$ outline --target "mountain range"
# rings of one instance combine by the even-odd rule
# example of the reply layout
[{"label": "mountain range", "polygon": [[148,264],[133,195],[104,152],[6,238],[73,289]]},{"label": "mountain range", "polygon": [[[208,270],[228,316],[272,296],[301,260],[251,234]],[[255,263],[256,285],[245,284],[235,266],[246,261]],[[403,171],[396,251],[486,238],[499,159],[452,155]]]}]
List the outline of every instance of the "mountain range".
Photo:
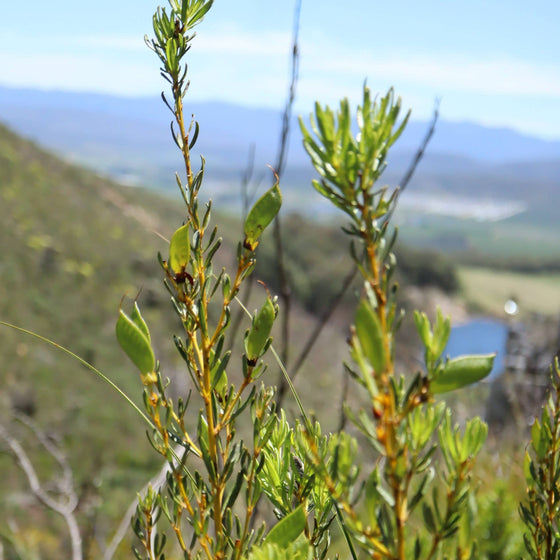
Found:
[{"label": "mountain range", "polygon": [[[37,142],[68,161],[83,164],[124,184],[139,184],[158,189],[175,189],[174,173],[180,166],[180,158],[172,141],[169,128],[172,116],[159,97],[122,98],[109,95],[0,87],[0,120],[18,133]],[[408,202],[416,212],[445,214],[447,205],[451,208],[449,215],[462,217],[460,208],[466,198],[478,205],[504,204],[505,210],[493,213],[465,211],[464,216],[487,220],[489,215],[505,218],[522,212],[525,222],[556,224],[556,209],[560,203],[560,140],[546,140],[526,135],[510,129],[485,127],[474,123],[458,123],[439,120],[433,137],[409,187],[419,197],[430,197],[427,204],[417,204],[417,198],[410,196]],[[195,151],[204,155],[207,165],[206,178],[214,198],[221,197],[222,202],[239,204],[239,184],[254,148],[253,168],[256,182],[270,174],[267,165],[275,166],[282,119],[281,110],[246,107],[211,101],[191,103],[186,98],[186,107],[200,123],[200,135]],[[287,206],[304,212],[319,203],[308,183],[315,174],[302,146],[297,117],[294,115],[290,134],[288,163],[283,178],[283,190],[291,195]],[[392,150],[385,179],[390,184],[398,184],[428,129],[430,123],[412,120]],[[445,201],[435,209],[431,201],[434,196]]]},{"label": "mountain range", "polygon": [[[166,165],[176,160],[167,125],[172,117],[159,97],[126,98],[100,94],[48,91],[0,87],[0,120],[18,132],[65,155],[90,163],[95,162],[106,168],[119,164],[124,167],[145,164],[148,154],[153,165]],[[529,136],[506,128],[491,128],[468,122],[449,122],[440,120],[427,151],[425,166],[435,170],[463,170],[478,166],[496,166],[522,163],[522,169],[530,162],[538,166],[556,164],[560,161],[560,140],[552,141]],[[198,102],[189,104],[187,99],[187,108],[202,125],[198,148],[217,165],[243,168],[252,144],[256,145],[256,162],[274,164],[281,124],[281,110],[244,107],[220,102]],[[422,140],[430,123],[412,120],[395,146],[393,156],[396,167],[403,167]],[[290,166],[295,167],[306,165],[308,160],[301,145],[299,129],[295,116],[290,141]]]}]

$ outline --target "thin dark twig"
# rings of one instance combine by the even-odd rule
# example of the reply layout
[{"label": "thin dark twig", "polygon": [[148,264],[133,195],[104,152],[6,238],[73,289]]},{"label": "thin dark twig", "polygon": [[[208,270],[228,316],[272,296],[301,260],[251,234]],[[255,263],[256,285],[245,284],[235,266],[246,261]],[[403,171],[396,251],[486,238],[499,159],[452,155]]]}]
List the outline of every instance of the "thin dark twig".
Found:
[{"label": "thin dark twig", "polygon": [[246,167],[241,179],[242,214],[242,223],[244,223],[248,214],[251,196],[249,194],[248,189],[254,173],[254,169],[255,153],[256,147],[254,142],[252,142],[249,148],[248,158]]},{"label": "thin dark twig", "polygon": [[[342,300],[347,291],[351,285],[357,273],[357,269],[354,264],[346,276],[338,293],[334,296],[329,305],[323,312],[317,321],[315,327],[307,340],[296,361],[292,369],[290,378],[293,381],[300,370],[318,339],[323,329]],[[277,404],[280,406],[286,393],[287,384],[279,385],[277,397]]]},{"label": "thin dark twig", "polygon": [[[249,186],[254,173],[255,148],[255,144],[251,143],[249,150],[248,158],[246,167],[241,179],[242,219],[242,228],[248,214],[250,205],[254,192],[249,195]],[[229,335],[228,350],[232,349],[235,343],[242,321],[244,314],[243,310],[239,308],[232,319]],[[252,291],[253,283],[248,281],[245,285],[242,301],[248,302]]]},{"label": "thin dark twig", "polygon": [[[340,290],[331,301],[328,307],[319,318],[313,331],[304,345],[291,372],[291,380],[293,381],[308,357],[312,349],[316,343],[323,329],[338,306],[355,278],[357,269],[354,263],[347,274]],[[400,196],[409,183],[425,153],[425,151],[434,133],[439,114],[439,102],[436,102],[434,113],[430,126],[425,136],[400,183],[400,188],[397,196]],[[282,403],[286,390],[285,384],[280,384],[277,399],[278,407]]]},{"label": "thin dark twig", "polygon": [[345,403],[347,402],[350,384],[350,375],[344,367],[343,374],[342,385],[339,402],[339,421],[337,430],[337,434],[345,431],[347,423],[347,416],[345,412]]},{"label": "thin dark twig", "polygon": [[288,98],[285,106],[283,115],[281,136],[278,155],[275,170],[278,177],[282,177],[286,162],[289,143],[289,136],[291,125],[293,106],[295,100],[298,80],[299,78],[299,37],[300,19],[302,0],[296,0],[294,15],[294,25],[293,29],[291,78]]},{"label": "thin dark twig", "polygon": [[56,460],[63,472],[61,482],[58,486],[61,496],[57,499],[47,491],[41,483],[34,466],[20,441],[11,434],[4,426],[0,424],[0,440],[4,441],[10,449],[15,458],[20,469],[26,476],[31,492],[39,502],[43,504],[47,509],[57,513],[63,517],[69,532],[71,543],[72,552],[71,556],[72,560],[83,560],[82,538],[75,513],[78,503],[78,499],[74,489],[72,478],[72,472],[65,457],[48,439],[38,426],[28,419],[18,415],[18,419],[31,430],[46,451]]},{"label": "thin dark twig", "polygon": [[[296,0],[294,14],[294,20],[291,64],[291,77],[288,98],[284,109],[281,136],[278,156],[275,169],[277,175],[280,179],[286,165],[293,106],[295,98],[299,74],[299,45],[298,47],[301,8],[302,0]],[[278,275],[280,283],[280,296],[282,303],[282,322],[281,327],[282,337],[281,358],[286,369],[289,361],[291,300],[292,294],[287,269],[282,237],[281,219],[277,216],[274,223],[274,234]],[[285,392],[286,386],[284,378],[280,374],[279,383],[279,391]]]},{"label": "thin dark twig", "polygon": [[425,151],[434,133],[439,116],[439,100],[436,99],[434,111],[431,123],[425,135],[423,140],[403,177],[400,182],[395,201],[384,220],[387,223],[393,215],[398,199],[408,185],[414,174],[420,162],[425,155]]},{"label": "thin dark twig", "polygon": [[436,99],[432,120],[429,128],[417,152],[405,174],[400,182],[400,193],[403,192],[409,183],[425,153],[425,151],[434,133],[439,116],[439,105],[440,101]]},{"label": "thin dark twig", "polygon": [[[285,166],[288,149],[290,126],[299,73],[299,50],[298,43],[302,0],[296,0],[294,11],[294,21],[293,30],[291,78],[288,98],[284,109],[279,151],[275,169],[276,180],[280,181]],[[282,338],[281,361],[286,369],[289,356],[290,313],[291,307],[291,291],[286,266],[282,240],[281,220],[277,214],[275,219],[273,232],[276,250],[276,258],[280,283],[280,296],[282,300]],[[278,385],[278,395],[283,395],[288,386],[281,370]],[[258,515],[260,499],[255,506],[254,513],[251,519],[251,528],[252,530]]]}]

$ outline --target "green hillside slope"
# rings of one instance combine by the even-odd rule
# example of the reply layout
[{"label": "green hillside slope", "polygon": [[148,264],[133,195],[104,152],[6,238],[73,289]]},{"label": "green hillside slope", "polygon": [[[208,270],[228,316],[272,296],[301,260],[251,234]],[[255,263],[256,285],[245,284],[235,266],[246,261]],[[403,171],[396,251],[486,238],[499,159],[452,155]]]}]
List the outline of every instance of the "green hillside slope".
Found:
[{"label": "green hillside slope", "polygon": [[[154,347],[166,376],[178,382],[176,391],[186,394],[188,390],[171,334],[180,331],[161,280],[162,276],[156,257],[158,250],[165,254],[166,240],[183,219],[180,195],[170,200],[148,191],[120,186],[84,170],[64,163],[0,126],[0,307],[0,320],[18,325],[50,338],[90,361],[137,401],[142,393],[137,373],[116,344],[114,328],[118,307],[124,293],[133,299],[141,288],[140,303],[151,328]],[[105,383],[59,350],[31,337],[0,326],[0,423],[8,424],[11,408],[27,412],[60,444],[69,458],[84,504],[79,511],[80,520],[88,531],[95,527],[97,537],[107,542],[130,501],[161,465],[148,444],[142,419]],[[340,394],[341,362],[346,354],[345,338],[340,335],[340,323],[336,320],[326,328],[324,348],[312,354],[307,371],[301,371],[298,382],[305,403],[314,410],[320,405],[316,374],[320,374],[320,386],[330,394]],[[26,480],[15,466],[12,458],[0,450],[0,497],[0,518],[20,520],[22,528],[28,525],[29,503]],[[64,534],[55,516],[47,516],[37,507],[32,526],[42,543],[42,558],[58,558],[63,552],[61,541],[52,537],[52,550],[46,551],[46,535]],[[293,327],[294,357],[314,327],[314,318],[295,305]],[[40,475],[47,478],[54,473],[52,462],[39,453],[32,437],[17,424],[10,424],[37,462]],[[235,219],[220,216],[222,235],[235,239],[240,229]],[[233,262],[235,245],[229,241],[218,251],[222,265]],[[278,370],[272,366],[269,374],[277,378]],[[262,288],[255,288],[255,297],[262,297]],[[330,413],[331,424],[338,422]]]},{"label": "green hillside slope", "polygon": [[[154,255],[166,245],[155,232],[166,237],[181,220],[180,206],[157,196],[120,187],[90,173],[63,163],[0,126],[0,319],[29,329],[55,340],[93,363],[132,396],[140,395],[139,384],[134,371],[118,347],[114,335],[114,324],[119,303],[125,292],[133,298],[142,286],[142,297],[148,318],[158,322],[159,311],[168,304],[160,287],[161,274]],[[7,409],[14,407],[32,413],[40,425],[67,450],[76,478],[76,486],[94,494],[103,514],[112,519],[122,514],[122,505],[128,503],[157,467],[155,456],[149,449],[141,419],[114,391],[83,367],[54,348],[5,327],[0,327],[0,421],[7,421]],[[6,454],[0,454],[0,495],[8,497],[0,501],[0,517],[6,519],[17,513],[7,488],[26,488],[25,482]],[[159,328],[155,342],[162,350],[168,344],[165,329]],[[47,465],[39,464],[48,473]]]},{"label": "green hillside slope", "polygon": [[[166,241],[184,217],[179,193],[172,200],[149,191],[117,185],[92,173],[63,162],[0,126],[0,320],[24,327],[54,340],[94,364],[138,403],[142,391],[137,374],[116,343],[114,328],[119,303],[125,293],[133,299],[138,293],[143,312],[151,327],[153,344],[164,374],[173,380],[174,391],[186,395],[188,387],[182,365],[172,342],[172,333],[181,331],[171,310],[156,255],[166,252]],[[81,497],[79,517],[86,534],[94,532],[101,541],[108,541],[125,510],[138,491],[160,467],[156,454],[149,448],[142,420],[115,391],[84,367],[55,348],[22,333],[0,326],[0,423],[8,426],[10,409],[31,413],[39,425],[60,444],[68,456]],[[349,267],[348,241],[338,227],[326,227],[292,215],[284,220],[285,247],[294,295],[290,354],[293,363],[316,325],[315,313],[322,313],[338,290]],[[356,285],[347,295],[342,310],[332,317],[295,383],[307,409],[315,411],[328,430],[338,425],[338,414],[333,414],[342,393],[342,361],[347,358],[346,331],[360,286]],[[0,519],[14,519],[27,528],[30,508],[26,481],[0,444]],[[446,289],[454,288],[454,273],[447,263],[400,249],[405,283],[437,284]],[[32,526],[41,544],[41,559],[64,557],[63,542],[51,536],[52,548],[45,549],[46,536],[64,534],[56,518],[35,507]],[[240,224],[235,218],[220,215],[220,231],[226,240],[218,253],[220,266],[232,264]],[[262,242],[257,273],[273,291],[279,289],[272,239],[266,237]],[[41,477],[49,477],[54,473],[52,462],[35,450],[37,444],[21,426],[11,423],[11,428],[33,454]],[[254,281],[253,297],[261,298],[264,292]],[[272,363],[268,374],[277,380],[278,370]],[[325,395],[337,396],[326,407]]]}]

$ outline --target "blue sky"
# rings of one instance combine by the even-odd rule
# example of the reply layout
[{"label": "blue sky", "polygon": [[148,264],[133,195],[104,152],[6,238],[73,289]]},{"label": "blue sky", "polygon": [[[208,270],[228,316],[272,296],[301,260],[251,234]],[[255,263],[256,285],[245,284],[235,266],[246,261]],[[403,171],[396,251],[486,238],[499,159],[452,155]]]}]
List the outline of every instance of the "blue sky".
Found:
[{"label": "blue sky", "polygon": [[[308,114],[315,99],[332,104],[345,95],[357,101],[364,78],[375,91],[384,91],[392,84],[416,119],[429,118],[436,98],[441,98],[441,117],[454,121],[468,120],[494,126],[505,126],[548,138],[560,138],[560,2],[553,0],[520,1],[516,0],[392,0],[303,0],[301,23],[301,64],[297,111]],[[0,85],[103,92],[136,96],[156,94],[164,87],[154,55],[144,46],[143,35],[151,32],[151,15],[158,3],[151,0],[97,0],[93,2],[28,0],[24,3],[4,2],[0,24]],[[190,59],[191,97],[197,100],[220,100],[256,106],[282,107],[287,91],[293,8],[292,0],[215,0],[214,7],[200,26]]]}]

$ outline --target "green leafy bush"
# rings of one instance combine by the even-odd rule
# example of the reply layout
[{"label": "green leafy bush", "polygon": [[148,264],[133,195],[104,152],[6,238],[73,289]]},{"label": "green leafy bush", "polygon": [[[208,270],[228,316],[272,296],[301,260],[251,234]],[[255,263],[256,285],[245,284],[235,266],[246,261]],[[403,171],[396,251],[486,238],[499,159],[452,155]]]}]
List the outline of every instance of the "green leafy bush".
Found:
[{"label": "green leafy bush", "polygon": [[[178,224],[159,262],[179,333],[172,337],[191,391],[174,398],[150,329],[136,301],[121,303],[116,324],[116,339],[139,372],[142,386],[143,415],[151,445],[165,465],[165,480],[141,494],[132,526],[136,538],[134,552],[137,559],[193,558],[222,559],[323,559],[333,555],[333,539],[342,557],[396,560],[503,558],[521,555],[510,514],[511,502],[502,486],[495,491],[499,501],[477,502],[473,477],[476,459],[487,437],[487,425],[477,416],[458,425],[441,396],[483,380],[492,369],[494,355],[444,357],[451,322],[438,311],[432,322],[424,312],[413,313],[424,357],[422,366],[404,374],[396,370],[396,337],[404,315],[398,304],[397,261],[394,251],[397,235],[391,221],[400,193],[379,185],[390,149],[406,126],[408,114],[400,121],[401,103],[392,90],[376,98],[366,85],[355,116],[347,99],[335,110],[317,104],[308,124],[301,118],[302,141],[319,176],[313,183],[314,188],[340,211],[346,223],[343,229],[350,259],[359,272],[358,297],[348,338],[349,360],[343,366],[362,396],[344,410],[354,431],[324,434],[320,423],[306,411],[275,350],[272,337],[280,306],[265,285],[258,308],[252,314],[239,299],[242,286],[251,283],[263,234],[280,212],[282,197],[278,180],[247,213],[233,271],[217,270],[215,258],[222,244],[218,226],[213,225],[212,202],[202,203],[205,159],[196,171],[190,156],[200,132],[199,123],[185,120],[184,98],[188,87],[186,57],[195,40],[194,29],[210,11],[214,0],[170,0],[168,8],[160,8],[153,17],[154,38],[146,41],[158,57],[171,92],[162,96],[173,117],[172,135],[185,167],[177,182],[184,204],[184,220]],[[528,530],[524,544],[531,558],[550,560],[559,556],[557,519],[560,409],[557,389],[532,429],[532,444],[524,466],[529,495],[520,512]],[[283,369],[299,417],[278,406],[266,371],[270,357]],[[444,264],[428,270],[426,282],[436,281],[450,290],[455,288],[454,274]],[[242,343],[234,344],[235,330],[229,327],[233,308],[240,306],[247,319]],[[320,275],[304,289],[316,299],[321,282]],[[422,262],[410,266],[407,273],[424,280]],[[311,250],[303,253],[303,260],[312,260]]]},{"label": "green leafy bush", "polygon": [[552,378],[552,390],[547,399],[540,418],[534,421],[531,432],[531,447],[526,451],[524,470],[527,487],[527,499],[520,507],[520,514],[528,530],[524,537],[526,549],[532,559],[549,560],[560,557],[560,535],[558,530],[560,498],[560,368],[558,360],[556,360]]},{"label": "green leafy bush", "polygon": [[[471,490],[469,481],[474,461],[487,435],[486,425],[475,417],[460,431],[443,403],[436,405],[432,395],[460,388],[483,378],[491,371],[493,356],[470,356],[448,361],[442,356],[450,331],[450,322],[439,314],[433,326],[424,314],[416,314],[416,323],[425,351],[425,369],[405,377],[394,372],[395,338],[402,316],[396,303],[397,286],[392,279],[397,266],[393,248],[397,235],[390,222],[399,194],[377,186],[390,148],[406,125],[408,115],[397,125],[401,105],[391,92],[375,100],[366,86],[357,115],[358,135],[348,101],[343,99],[337,112],[316,103],[310,131],[301,120],[303,142],[320,177],[312,185],[346,215],[352,258],[362,277],[362,294],[355,315],[349,343],[353,363],[345,366],[371,402],[368,407],[346,413],[371,446],[374,467],[359,469],[356,440],[345,433],[323,435],[319,424],[310,420],[294,392],[302,419],[291,428],[284,411],[276,411],[273,388],[264,386],[265,355],[272,347],[271,332],[279,307],[268,292],[245,333],[243,355],[234,357],[226,342],[232,305],[253,270],[261,235],[280,210],[281,196],[278,185],[267,191],[248,213],[237,252],[237,269],[231,274],[213,269],[213,258],[221,243],[217,227],[211,227],[211,202],[201,209],[198,195],[203,183],[204,165],[194,174],[189,154],[199,133],[198,122],[185,123],[183,106],[187,68],[184,58],[193,43],[193,28],[211,8],[211,0],[171,0],[169,13],[161,8],[154,17],[155,38],[147,42],[162,61],[163,75],[171,85],[171,98],[163,97],[174,118],[173,136],[185,163],[185,179],[176,178],[186,206],[185,222],[171,237],[168,256],[159,256],[174,309],[185,331],[174,340],[191,380],[193,398],[172,402],[151,345],[149,330],[135,302],[130,315],[121,309],[117,327],[118,341],[140,371],[144,389],[144,407],[152,428],[151,443],[168,463],[167,485],[149,491],[140,502],[133,528],[142,547],[135,552],[138,559],[164,558],[167,533],[160,528],[164,519],[186,558],[282,558],[287,556],[325,558],[329,550],[332,523],[336,519],[346,537],[349,553],[355,557],[357,545],[374,558],[436,558],[446,542],[454,539],[457,552],[463,559],[472,546],[456,538]],[[269,503],[279,522],[255,525],[260,498]],[[410,521],[420,511],[421,526]],[[251,428],[244,438],[240,434],[248,424]],[[186,413],[195,406],[199,413]]]}]

